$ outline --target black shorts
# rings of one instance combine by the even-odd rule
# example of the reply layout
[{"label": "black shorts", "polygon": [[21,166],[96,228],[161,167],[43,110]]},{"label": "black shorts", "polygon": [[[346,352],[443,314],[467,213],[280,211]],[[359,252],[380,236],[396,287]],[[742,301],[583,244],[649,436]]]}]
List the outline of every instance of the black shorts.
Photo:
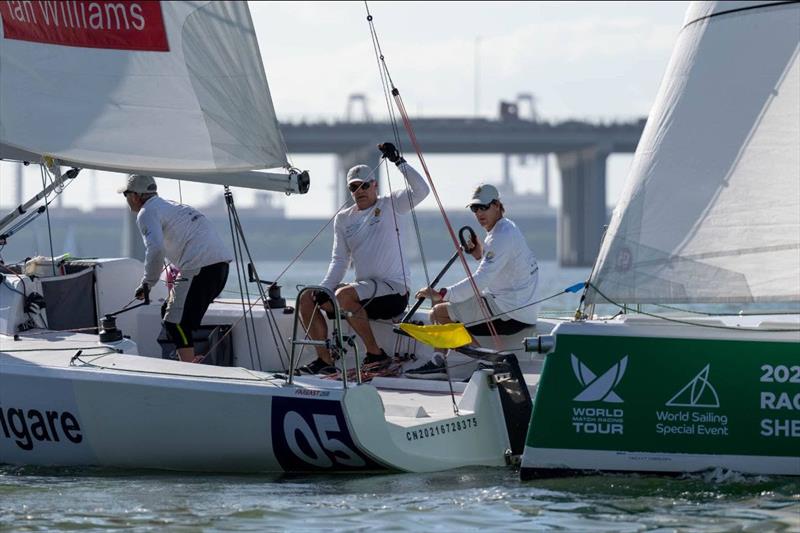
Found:
[{"label": "black shorts", "polygon": [[403,295],[397,294],[389,294],[382,296],[359,301],[367,313],[368,318],[373,320],[390,319],[403,313],[407,306],[409,297],[407,292]]},{"label": "black shorts", "polygon": [[[532,326],[532,325],[523,323],[513,319],[505,320],[499,319],[495,319],[490,322],[494,326],[495,332],[499,335],[512,335]],[[467,331],[474,336],[492,336],[487,322],[477,324],[466,327]]]},{"label": "black shorts", "polygon": [[[198,273],[191,278],[189,288],[182,302],[176,302],[174,298],[176,291],[167,300],[162,307],[162,315],[165,327],[172,341],[179,347],[188,347],[193,345],[191,332],[200,327],[203,317],[211,303],[217,298],[224,288],[228,277],[229,265],[226,261],[202,267]],[[168,321],[166,316],[172,304],[181,305],[180,313],[171,313]],[[181,320],[175,320],[174,315],[179,315]]]}]

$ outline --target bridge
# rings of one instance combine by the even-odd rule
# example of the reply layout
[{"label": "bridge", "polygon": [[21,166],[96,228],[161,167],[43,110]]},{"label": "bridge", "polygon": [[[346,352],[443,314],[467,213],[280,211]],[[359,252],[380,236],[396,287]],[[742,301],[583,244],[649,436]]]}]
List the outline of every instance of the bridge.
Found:
[{"label": "bridge", "polygon": [[[558,256],[562,266],[589,266],[595,261],[606,220],[606,160],[611,153],[634,153],[646,120],[606,124],[570,120],[556,123],[521,118],[510,104],[501,103],[500,119],[495,120],[476,118],[429,118],[411,119],[419,143],[425,154],[474,154],[511,156],[555,154],[561,175],[561,205],[558,217]],[[361,122],[307,123],[281,124],[289,153],[337,154],[338,179],[342,185],[337,188],[337,207],[346,199],[345,174],[351,166],[361,163],[377,165],[376,142],[394,138],[390,122],[372,122],[367,115]],[[402,141],[406,152],[411,152],[411,144],[400,123]]]}]

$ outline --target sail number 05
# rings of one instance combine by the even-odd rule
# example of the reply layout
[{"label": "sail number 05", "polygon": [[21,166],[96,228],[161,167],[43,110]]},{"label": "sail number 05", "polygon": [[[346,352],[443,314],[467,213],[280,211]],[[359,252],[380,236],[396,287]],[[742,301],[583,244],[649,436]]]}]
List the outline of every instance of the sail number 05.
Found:
[{"label": "sail number 05", "polygon": [[784,365],[779,365],[775,366],[766,364],[760,367],[763,373],[760,379],[760,382],[769,383],[795,383],[800,384],[800,365],[795,365],[788,367]]},{"label": "sail number 05", "polygon": [[[295,411],[288,411],[284,417],[283,426],[286,441],[292,452],[300,459],[319,468],[331,468],[335,462],[350,467],[363,467],[366,463],[361,457],[343,442],[336,438],[332,438],[332,434],[342,433],[336,416],[327,414],[313,414],[313,418],[315,429],[311,428],[304,417]],[[308,444],[309,451],[303,449],[297,439],[300,434]]]}]

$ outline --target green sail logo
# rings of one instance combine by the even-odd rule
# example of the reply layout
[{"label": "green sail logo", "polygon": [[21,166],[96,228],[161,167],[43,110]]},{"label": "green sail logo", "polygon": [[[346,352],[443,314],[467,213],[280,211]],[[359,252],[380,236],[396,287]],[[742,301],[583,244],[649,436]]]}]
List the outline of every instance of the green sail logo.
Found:
[{"label": "green sail logo", "polygon": [[571,362],[573,371],[579,383],[584,387],[583,391],[573,398],[573,401],[586,402],[602,401],[608,403],[623,403],[623,399],[618,396],[613,390],[619,383],[623,377],[627,367],[628,357],[627,355],[598,377],[582,362],[573,354],[571,354]]}]

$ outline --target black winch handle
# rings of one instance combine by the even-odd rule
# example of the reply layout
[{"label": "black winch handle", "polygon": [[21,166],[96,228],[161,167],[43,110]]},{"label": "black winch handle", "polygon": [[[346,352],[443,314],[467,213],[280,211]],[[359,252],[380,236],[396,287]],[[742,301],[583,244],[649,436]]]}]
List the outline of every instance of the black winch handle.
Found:
[{"label": "black winch handle", "polygon": [[[459,240],[463,250],[468,253],[472,252],[471,251],[471,245],[472,241],[477,242],[477,236],[473,229],[469,226],[464,226],[458,231]],[[464,232],[467,231],[469,235],[468,239],[464,239]]]},{"label": "black winch handle", "polygon": [[[467,253],[468,244],[477,239],[477,237],[473,229],[469,226],[464,226],[458,230],[459,239],[462,249]],[[443,268],[431,283],[431,288],[435,287],[444,275],[449,269],[458,257],[459,253],[457,250],[451,257]],[[408,321],[418,309],[426,298],[422,298],[418,298],[416,303],[412,307],[404,316],[401,321],[404,323]],[[465,230],[469,235],[469,240],[465,240],[464,234]]]},{"label": "black winch handle", "polygon": [[248,275],[248,281],[252,283],[259,282],[264,285],[280,287],[280,286],[275,285],[275,282],[260,279],[256,276],[256,272],[255,267],[252,263],[248,263],[247,267]]},{"label": "black winch handle", "polygon": [[140,307],[148,305],[151,303],[150,296],[150,289],[149,285],[145,285],[143,292],[143,302],[133,306],[129,307],[125,307],[120,310],[113,313],[106,314],[105,317],[108,318],[113,317]]}]

